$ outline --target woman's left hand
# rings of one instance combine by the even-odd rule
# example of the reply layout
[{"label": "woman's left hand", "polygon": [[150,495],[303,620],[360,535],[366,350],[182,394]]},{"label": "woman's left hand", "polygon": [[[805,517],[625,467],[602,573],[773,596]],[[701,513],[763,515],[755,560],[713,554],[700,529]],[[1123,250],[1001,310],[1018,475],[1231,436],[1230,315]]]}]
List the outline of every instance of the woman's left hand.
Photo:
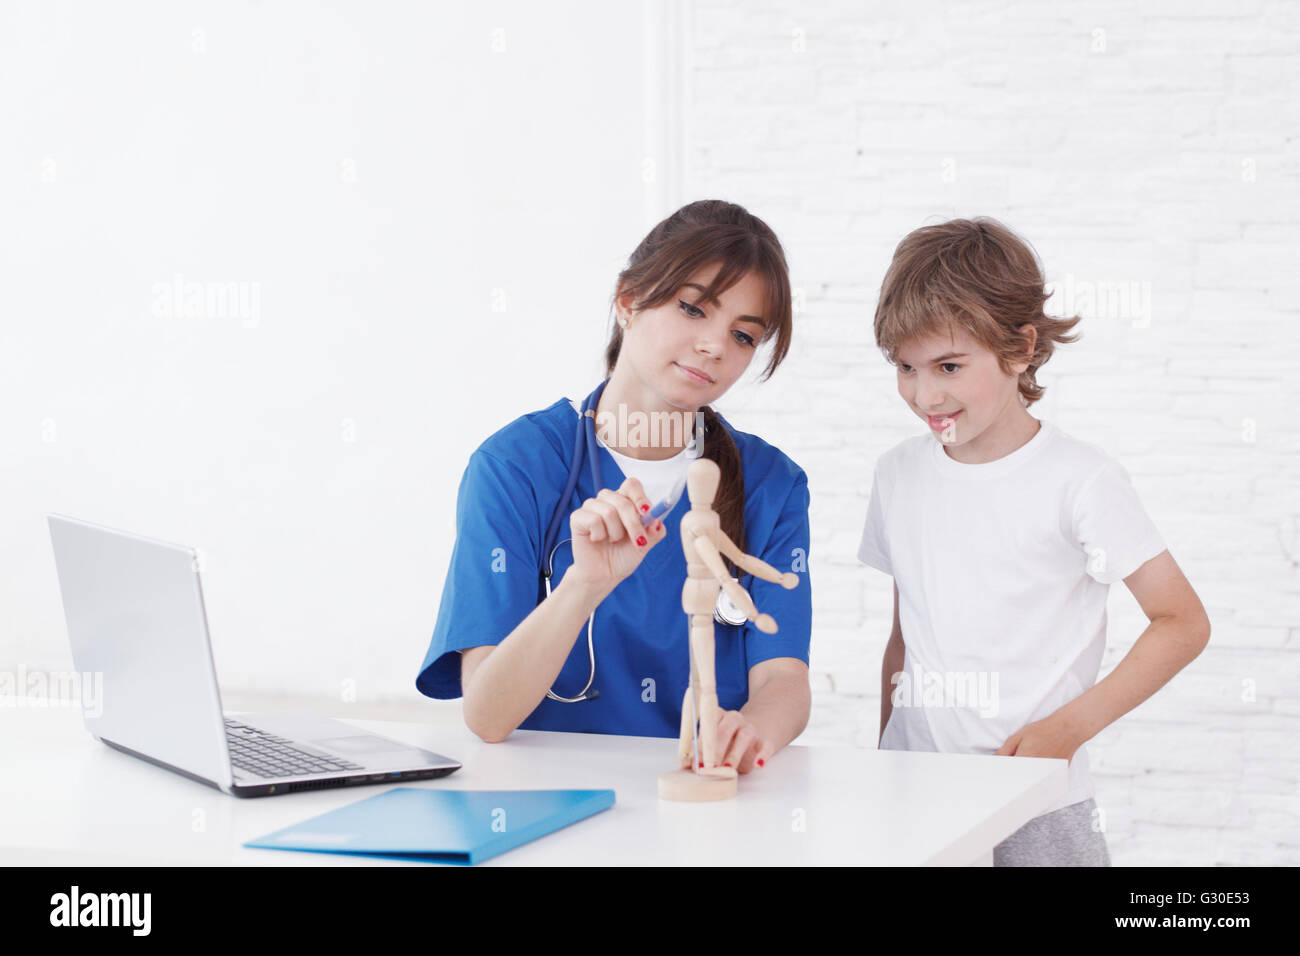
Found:
[{"label": "woman's left hand", "polygon": [[717,727],[717,751],[720,764],[733,766],[739,774],[745,774],[758,767],[762,767],[771,755],[771,751],[755,725],[740,711],[722,711]]}]

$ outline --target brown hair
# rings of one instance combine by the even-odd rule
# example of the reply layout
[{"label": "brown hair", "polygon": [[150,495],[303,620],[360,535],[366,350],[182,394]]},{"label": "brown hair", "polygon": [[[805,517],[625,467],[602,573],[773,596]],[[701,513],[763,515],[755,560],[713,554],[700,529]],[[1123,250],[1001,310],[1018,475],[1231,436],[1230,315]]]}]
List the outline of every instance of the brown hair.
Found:
[{"label": "brown hair", "polygon": [[1018,389],[1026,407],[1041,399],[1045,389],[1036,382],[1035,372],[1051,358],[1057,344],[1077,341],[1078,335],[1067,335],[1082,318],[1052,318],[1041,308],[1049,297],[1040,266],[1031,246],[1004,225],[989,217],[959,219],[914,230],[899,243],[884,279],[874,319],[875,340],[891,364],[896,364],[898,350],[910,339],[958,325],[996,356],[1004,374],[1011,374],[1010,363],[1025,360],[1026,340],[1019,328],[1031,323],[1038,333],[1028,368],[1019,376]]},{"label": "brown hair", "polygon": [[[658,307],[671,299],[697,271],[717,263],[720,269],[699,300],[704,302],[719,295],[752,271],[766,282],[767,300],[763,313],[766,326],[759,343],[773,341],[772,353],[760,381],[767,381],[789,351],[792,333],[792,303],[787,263],[780,242],[768,225],[738,205],[720,200],[703,200],[687,204],[655,226],[630,255],[627,268],[619,273],[611,307],[623,296],[631,297],[635,310]],[[744,475],[738,448],[710,405],[701,407],[706,433],[703,456],[716,462],[722,475],[713,508],[719,515],[722,530],[742,550],[747,550],[744,523]],[[607,376],[612,374],[622,347],[622,328],[615,322],[605,353]],[[727,559],[728,568],[734,576],[736,567]]]}]

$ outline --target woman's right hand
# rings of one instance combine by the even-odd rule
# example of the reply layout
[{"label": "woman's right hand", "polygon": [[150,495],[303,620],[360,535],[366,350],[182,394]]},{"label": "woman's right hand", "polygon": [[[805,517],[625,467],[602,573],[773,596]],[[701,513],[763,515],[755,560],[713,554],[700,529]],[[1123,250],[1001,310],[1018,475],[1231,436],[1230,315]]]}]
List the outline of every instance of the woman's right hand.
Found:
[{"label": "woman's right hand", "polygon": [[586,584],[612,588],[633,573],[643,558],[668,533],[660,518],[643,527],[639,516],[652,508],[638,479],[628,477],[617,492],[603,488],[595,498],[589,498],[570,517],[574,561],[566,576],[573,574]]}]

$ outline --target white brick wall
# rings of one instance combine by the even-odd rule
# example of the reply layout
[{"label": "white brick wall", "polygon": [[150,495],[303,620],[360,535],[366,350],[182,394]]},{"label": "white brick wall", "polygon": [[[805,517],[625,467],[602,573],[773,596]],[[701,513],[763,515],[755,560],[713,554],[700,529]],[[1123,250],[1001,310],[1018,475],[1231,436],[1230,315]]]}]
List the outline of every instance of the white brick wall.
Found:
[{"label": "white brick wall", "polygon": [[[813,507],[814,714],[805,739],[874,746],[878,730],[880,658],[890,625],[890,580],[854,559],[875,458],[917,428],[870,336],[876,295],[895,243],[916,226],[960,215],[992,214],[1032,240],[1053,283],[1137,283],[1149,292],[1150,314],[1101,308],[1084,317],[1082,341],[1062,349],[1039,375],[1048,391],[1033,413],[1103,447],[1123,463],[1213,620],[1212,645],[1163,690],[1089,744],[1115,864],[1282,864],[1300,860],[1300,429],[1292,422],[1300,406],[1300,82],[1300,4],[1259,0],[1063,3],[815,3],[693,0],[688,7],[685,200],[714,196],[741,202],[770,223],[785,243],[802,304],[792,354],[771,383],[732,392],[722,409],[789,452],[809,472]],[[1104,675],[1125,655],[1147,622],[1127,588],[1113,587]]]}]

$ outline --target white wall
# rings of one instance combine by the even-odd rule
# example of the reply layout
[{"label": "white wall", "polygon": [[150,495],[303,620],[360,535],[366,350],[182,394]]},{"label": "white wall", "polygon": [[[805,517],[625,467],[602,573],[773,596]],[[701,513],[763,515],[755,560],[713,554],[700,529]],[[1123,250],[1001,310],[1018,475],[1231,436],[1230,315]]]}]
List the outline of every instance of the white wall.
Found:
[{"label": "white wall", "polygon": [[[5,4],[0,15],[0,431],[0,666],[70,667],[44,513],[52,509],[200,546],[223,685],[337,699],[346,680],[362,700],[419,699],[410,685],[437,611],[459,471],[475,443],[516,414],[589,389],[599,374],[611,280],[647,227],[680,201],[714,196],[742,202],[776,228],[791,258],[799,312],[793,353],[769,384],[738,387],[720,406],[739,425],[776,443],[809,470],[813,500],[814,716],[804,739],[874,746],[890,582],[854,559],[874,458],[916,429],[870,336],[876,292],[896,241],[923,222],[980,213],[998,216],[1033,240],[1056,283],[1138,282],[1137,303],[1090,311],[1081,343],[1064,348],[1040,374],[1048,393],[1034,411],[1119,457],[1213,618],[1213,644],[1184,674],[1090,745],[1115,863],[1281,863],[1296,859],[1300,654],[1297,390],[1300,209],[1300,14],[1288,2],[894,3],[692,0],[680,31],[668,4],[329,5],[176,5]],[[259,295],[257,315],[169,313],[154,290],[178,274],[208,290],[230,280]],[[1109,670],[1146,624],[1130,593],[1112,589]]]},{"label": "white wall", "polygon": [[[768,221],[786,244],[802,303],[791,356],[769,384],[729,397],[731,419],[777,443],[809,471],[813,512],[814,714],[804,739],[874,746],[879,732],[880,663],[893,609],[889,578],[855,561],[875,458],[919,427],[896,394],[894,373],[873,346],[871,323],[879,285],[898,239],[921,224],[980,213],[998,217],[1035,243],[1051,282],[1070,285],[1074,307],[1085,311],[1081,342],[1063,347],[1039,375],[1048,390],[1033,412],[1120,459],[1212,618],[1213,640],[1202,656],[1157,695],[1089,744],[1112,857],[1116,864],[1284,863],[1300,855],[1297,782],[1300,771],[1300,432],[1294,421],[1300,402],[1300,138],[1300,7],[1261,0],[1118,3],[879,3],[694,0],[689,51],[687,193],[737,200]],[[1110,640],[1103,675],[1123,656],[1147,622],[1130,593],[1120,584],[1111,591]],[[1100,282],[1137,283],[1138,299],[1090,309],[1081,291]]]},{"label": "white wall", "polygon": [[[655,11],[591,1],[541,5],[520,2],[491,4],[5,4],[0,17],[0,312],[0,476],[0,666],[71,667],[45,516],[51,510],[199,547],[219,673],[227,687],[340,699],[345,684],[359,699],[420,698],[412,685],[433,625],[451,546],[456,488],[470,450],[503,423],[566,395],[582,396],[600,379],[614,277],[648,227],[667,212],[663,177],[646,182],[646,158],[659,158],[661,131],[645,120],[659,87],[642,88],[649,66],[641,38]],[[215,298],[229,282],[238,295],[227,304]]]}]

